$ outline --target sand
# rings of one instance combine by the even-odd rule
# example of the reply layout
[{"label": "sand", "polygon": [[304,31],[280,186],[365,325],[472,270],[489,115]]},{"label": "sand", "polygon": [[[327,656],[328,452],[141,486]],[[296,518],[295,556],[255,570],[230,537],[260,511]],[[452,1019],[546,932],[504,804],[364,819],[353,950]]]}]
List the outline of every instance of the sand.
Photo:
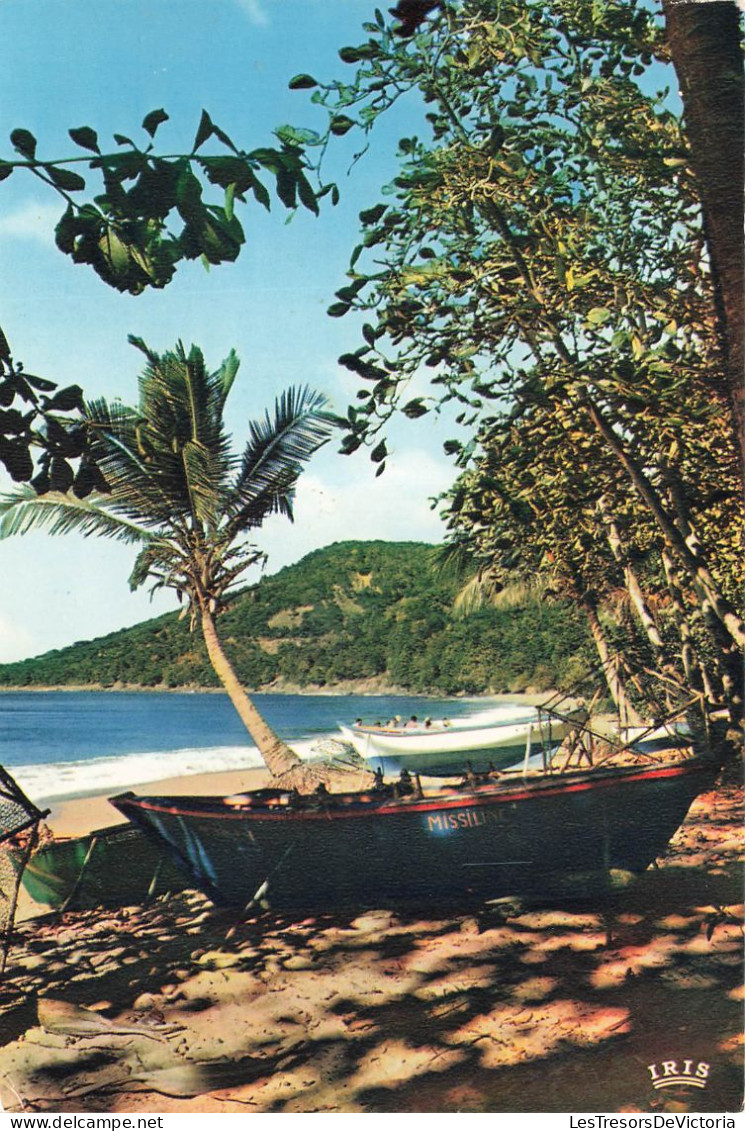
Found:
[{"label": "sand", "polygon": [[[199,892],[183,892],[143,907],[47,915],[20,923],[0,993],[0,1097],[7,1111],[134,1113],[187,1112],[715,1112],[739,1110],[742,1099],[742,790],[729,784],[698,798],[661,865],[610,895],[534,908],[516,901],[494,907],[380,907],[286,914],[260,910],[247,916],[214,908]],[[57,833],[81,832],[116,818],[103,799],[86,799],[57,806],[49,821]],[[138,792],[233,792],[259,783],[260,771],[146,784]],[[707,1087],[654,1090],[649,1066],[674,1058],[708,1065]]]},{"label": "sand", "polygon": [[[265,785],[269,779],[268,771],[261,768],[253,768],[245,770],[198,774],[137,784],[131,787],[132,792],[139,794],[164,794],[182,796],[191,794],[226,796]],[[107,793],[51,803],[51,813],[44,821],[54,834],[61,837],[80,836],[95,829],[123,822],[121,815],[109,803]]]}]

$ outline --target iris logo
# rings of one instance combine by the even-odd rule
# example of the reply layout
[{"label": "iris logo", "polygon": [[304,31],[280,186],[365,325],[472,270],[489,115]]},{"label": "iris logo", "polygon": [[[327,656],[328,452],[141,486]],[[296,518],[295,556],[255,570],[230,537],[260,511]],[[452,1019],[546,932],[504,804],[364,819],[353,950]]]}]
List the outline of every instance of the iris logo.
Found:
[{"label": "iris logo", "polygon": [[683,1085],[702,1089],[706,1087],[710,1069],[710,1065],[704,1061],[695,1062],[689,1058],[681,1061],[671,1060],[661,1062],[659,1066],[655,1064],[648,1065],[653,1087],[658,1090],[663,1088]]}]

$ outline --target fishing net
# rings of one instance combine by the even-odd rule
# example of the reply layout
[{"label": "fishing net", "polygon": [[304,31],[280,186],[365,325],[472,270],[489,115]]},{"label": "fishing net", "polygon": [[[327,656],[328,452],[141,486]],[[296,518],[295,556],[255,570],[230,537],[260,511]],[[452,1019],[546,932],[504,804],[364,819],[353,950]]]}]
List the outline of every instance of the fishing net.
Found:
[{"label": "fishing net", "polygon": [[38,809],[25,795],[12,777],[0,766],[0,974],[4,973],[11,942],[20,885],[26,865],[37,843],[39,823],[46,814]]}]

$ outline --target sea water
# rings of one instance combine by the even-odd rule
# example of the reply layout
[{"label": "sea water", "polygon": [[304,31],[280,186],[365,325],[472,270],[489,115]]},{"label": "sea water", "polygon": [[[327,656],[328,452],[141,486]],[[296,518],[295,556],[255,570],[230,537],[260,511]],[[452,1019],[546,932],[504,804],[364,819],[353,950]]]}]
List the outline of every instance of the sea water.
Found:
[{"label": "sea water", "polygon": [[[5,692],[0,694],[0,761],[37,806],[68,798],[122,790],[150,781],[193,774],[259,767],[263,763],[227,696],[221,693],[109,692],[39,692]],[[341,737],[337,726],[360,717],[366,722],[386,721],[397,715],[406,720],[411,715],[454,718],[476,715],[484,710],[484,699],[447,699],[384,696],[257,694],[251,698],[268,722],[302,757],[312,758],[323,741]],[[502,708],[506,718],[522,709],[505,703]]]}]

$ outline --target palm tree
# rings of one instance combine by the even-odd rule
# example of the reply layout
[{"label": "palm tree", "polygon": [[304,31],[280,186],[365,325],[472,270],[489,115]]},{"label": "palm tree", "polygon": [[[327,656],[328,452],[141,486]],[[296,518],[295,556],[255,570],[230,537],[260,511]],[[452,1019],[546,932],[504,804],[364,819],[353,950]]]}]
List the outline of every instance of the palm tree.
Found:
[{"label": "palm tree", "polygon": [[249,437],[241,457],[233,455],[223,419],[225,404],[240,364],[233,350],[215,373],[208,373],[201,351],[193,345],[187,355],[182,344],[160,356],[132,336],[129,341],[144,353],[148,363],[139,379],[139,405],[135,408],[100,399],[85,404],[91,458],[108,483],[108,493],[92,493],[83,499],[57,490],[38,495],[28,483],[0,499],[0,538],[40,528],[57,535],[76,530],[141,545],[130,579],[132,590],[152,579],[154,588],[174,589],[190,614],[193,629],[199,623],[212,666],[271,772],[275,776],[300,768],[300,759],[269,727],[247,695],[220,643],[214,618],[230,589],[245,570],[266,557],[246,537],[274,512],[291,518],[295,485],[305,462],[330,436],[333,424],[323,396],[305,388],[290,388],[276,400],[274,415],[249,424]]}]

